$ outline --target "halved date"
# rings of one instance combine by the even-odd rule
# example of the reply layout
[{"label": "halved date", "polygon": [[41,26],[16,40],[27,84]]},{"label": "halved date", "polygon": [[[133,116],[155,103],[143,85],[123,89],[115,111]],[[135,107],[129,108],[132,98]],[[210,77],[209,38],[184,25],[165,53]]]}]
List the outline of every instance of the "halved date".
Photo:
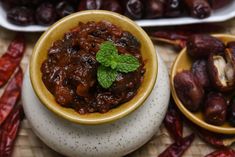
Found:
[{"label": "halved date", "polygon": [[227,92],[233,90],[235,86],[235,57],[234,50],[232,49],[226,49],[225,56],[225,58],[223,55],[219,55],[211,54],[208,60],[208,68],[210,77],[213,84],[215,88],[222,92]]}]

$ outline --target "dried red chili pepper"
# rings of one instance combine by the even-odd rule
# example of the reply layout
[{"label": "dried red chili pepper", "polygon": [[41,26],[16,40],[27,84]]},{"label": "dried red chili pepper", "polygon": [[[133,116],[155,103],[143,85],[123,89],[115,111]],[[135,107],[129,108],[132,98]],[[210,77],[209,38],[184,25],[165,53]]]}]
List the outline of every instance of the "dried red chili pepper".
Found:
[{"label": "dried red chili pepper", "polygon": [[149,34],[152,40],[160,41],[170,44],[174,45],[180,48],[184,48],[186,46],[187,36],[183,34],[176,32],[159,31],[157,31]]},{"label": "dried red chili pepper", "polygon": [[[171,39],[185,39],[184,35],[185,36],[188,36],[193,34],[197,34],[208,33],[206,34],[220,33],[224,32],[226,29],[227,28],[222,25],[216,24],[195,24],[191,25],[178,26],[162,27],[156,27],[146,28],[145,30],[150,34],[156,32],[160,32],[160,31],[172,33],[174,34],[175,32],[177,35],[178,36],[173,35],[173,37],[171,34]],[[174,38],[173,38],[174,36],[178,38]],[[181,37],[179,38],[177,37]]]},{"label": "dried red chili pepper", "polygon": [[12,79],[10,81],[5,89],[3,94],[0,98],[0,125],[1,125],[13,109],[14,107],[17,103],[20,98],[21,94],[22,81],[23,77],[23,73],[21,68],[18,68],[17,72],[16,73]]},{"label": "dried red chili pepper", "polygon": [[19,131],[20,123],[21,119],[20,117],[23,110],[21,105],[17,105],[9,115],[3,124],[0,129],[0,157],[10,157],[13,149],[15,139],[16,139],[18,131]]},{"label": "dried red chili pepper", "polygon": [[211,153],[205,156],[206,157],[235,157],[235,151],[232,149],[221,149],[223,150],[218,150]]},{"label": "dried red chili pepper", "polygon": [[219,148],[228,147],[232,145],[235,141],[235,139],[234,135],[226,135],[222,134],[214,133],[198,127],[193,127],[196,129],[194,129],[196,134],[204,141],[212,146]]},{"label": "dried red chili pepper", "polygon": [[187,40],[189,35],[193,34],[188,32],[174,31],[169,31],[159,30],[161,31],[156,31],[149,34],[154,37],[164,38],[172,40]]},{"label": "dried red chili pepper", "polygon": [[228,135],[215,133],[204,129],[198,126],[197,126],[186,118],[187,117],[183,117],[185,122],[191,127],[195,134],[197,134],[199,138],[205,142],[217,148],[222,148],[231,146],[235,141],[235,136],[233,135]]},{"label": "dried red chili pepper", "polygon": [[174,45],[180,48],[184,48],[189,35],[200,33],[215,33],[222,32],[226,29],[223,26],[214,24],[199,24],[197,25],[189,25],[183,26],[167,27],[149,28],[146,30],[150,36],[152,40],[160,41]]},{"label": "dried red chili pepper", "polygon": [[176,142],[169,146],[165,151],[161,153],[158,157],[181,157],[183,154],[189,147],[190,146],[194,139],[194,134],[192,134],[184,138],[179,142]]},{"label": "dried red chili pepper", "polygon": [[225,147],[225,144],[224,146],[222,135],[211,132],[201,128],[198,127],[195,129],[197,134],[202,140],[211,145],[217,147]]},{"label": "dried red chili pepper", "polygon": [[181,141],[183,137],[183,124],[178,111],[177,111],[173,105],[176,105],[172,102],[174,101],[171,101],[170,104],[169,108],[167,112],[164,120],[164,124],[169,133],[173,139],[177,142]]},{"label": "dried red chili pepper", "polygon": [[184,31],[196,34],[199,33],[211,33],[209,34],[223,32],[226,30],[226,26],[225,28],[224,25],[217,24],[213,23],[209,24],[208,23],[206,24],[196,24],[179,26],[173,28],[171,29],[176,30],[184,32]]},{"label": "dried red chili pepper", "polygon": [[22,35],[17,35],[13,41],[10,44],[6,52],[0,58],[0,87],[1,87],[6,84],[8,80],[9,80],[11,76],[14,72],[15,70],[19,65],[24,53],[25,47],[25,43],[24,39]]}]

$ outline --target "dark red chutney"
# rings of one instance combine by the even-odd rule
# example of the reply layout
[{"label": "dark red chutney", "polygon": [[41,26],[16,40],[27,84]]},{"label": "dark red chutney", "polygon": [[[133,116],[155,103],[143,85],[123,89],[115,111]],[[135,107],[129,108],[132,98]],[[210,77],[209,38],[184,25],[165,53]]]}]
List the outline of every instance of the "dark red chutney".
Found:
[{"label": "dark red chutney", "polygon": [[[48,57],[41,66],[42,78],[43,82],[50,92],[54,95],[57,102],[64,107],[72,108],[81,114],[97,112],[104,113],[128,101],[134,97],[143,79],[143,76],[145,72],[144,65],[140,52],[140,43],[132,34],[106,21],[97,22],[79,23],[78,26],[65,33],[63,39],[55,41],[48,51]],[[97,81],[97,69],[99,64],[96,60],[96,54],[99,50],[100,44],[106,41],[112,41],[117,48],[119,54],[129,54],[134,56],[139,60],[140,64],[139,68],[136,71],[128,73],[119,73],[111,87],[107,89],[102,88]]]}]

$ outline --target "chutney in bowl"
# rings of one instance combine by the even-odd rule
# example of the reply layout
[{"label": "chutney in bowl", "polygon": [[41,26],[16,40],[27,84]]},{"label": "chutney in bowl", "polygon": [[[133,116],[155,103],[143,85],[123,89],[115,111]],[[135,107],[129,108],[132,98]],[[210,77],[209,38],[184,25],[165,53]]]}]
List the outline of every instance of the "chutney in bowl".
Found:
[{"label": "chutney in bowl", "polygon": [[[79,23],[77,27],[73,28],[69,32],[65,33],[64,37],[60,40],[55,41],[48,51],[48,58],[43,63],[41,67],[42,79],[47,88],[55,97],[56,102],[62,106],[72,108],[76,110],[80,114],[92,113],[97,112],[104,113],[130,100],[135,96],[140,85],[143,79],[143,76],[145,72],[143,59],[140,53],[140,48],[141,46],[139,42],[132,34],[127,31],[125,31],[107,21],[95,22],[91,21],[86,23]],[[110,47],[104,59],[107,58],[110,53],[112,48],[117,51],[117,58],[112,58],[116,56],[111,56],[110,60],[121,67],[122,72],[118,72],[108,66],[104,68],[112,71],[105,77],[109,77],[113,74],[116,75],[112,84],[107,88],[102,87],[97,79],[98,75],[98,69],[102,68],[101,64],[97,61],[97,55],[100,50],[102,45]],[[120,62],[115,60],[120,58],[120,56],[129,57],[137,61],[139,65],[131,72],[123,71],[136,65],[131,64],[130,61],[126,62]],[[109,60],[106,60],[107,64],[109,64]],[[103,81],[109,81],[108,79]]]},{"label": "chutney in bowl", "polygon": [[[49,109],[61,117],[80,124],[100,124],[113,121],[121,118],[138,108],[150,94],[155,83],[157,75],[157,62],[155,50],[153,44],[146,33],[132,21],[124,16],[114,13],[106,11],[99,11],[93,10],[76,13],[60,20],[49,28],[40,38],[35,47],[30,63],[30,78],[36,94],[43,104]],[[139,73],[136,75],[130,74],[133,72],[126,74],[131,76],[128,76],[127,83],[124,83],[125,87],[129,83],[128,90],[124,91],[123,88],[115,88],[111,91],[116,92],[124,93],[122,99],[116,97],[115,102],[109,103],[112,105],[107,105],[107,100],[115,100],[108,98],[110,90],[108,88],[108,92],[103,89],[98,87],[96,78],[96,72],[92,72],[88,74],[84,74],[84,78],[83,80],[80,76],[74,86],[72,82],[69,86],[75,91],[76,98],[79,95],[78,104],[68,102],[69,105],[65,107],[62,106],[63,98],[59,104],[55,97],[53,92],[67,92],[61,88],[50,90],[50,85],[54,87],[53,83],[43,80],[43,69],[48,66],[47,70],[51,68],[51,72],[57,68],[49,64],[46,66],[43,65],[48,58],[49,53],[52,54],[57,50],[56,48],[50,52],[50,48],[56,45],[56,41],[62,42],[71,35],[65,35],[65,34],[72,31],[78,31],[74,34],[82,34],[80,30],[76,30],[76,27],[78,27],[79,23],[85,27],[89,22],[97,27],[98,23],[102,24],[102,20],[106,25],[110,25],[115,35],[121,32],[116,28],[120,28],[123,32],[119,40],[124,36],[133,38],[134,36],[138,42],[132,44],[137,49],[139,41],[139,54],[134,52],[128,54],[136,57],[140,64],[139,69],[132,73]],[[95,58],[94,59],[95,54],[91,55],[87,55],[88,53],[81,52],[82,56],[74,56],[66,59],[67,56],[74,54],[73,49],[66,51],[67,55],[62,55],[57,61],[64,65],[68,66],[69,64],[62,63],[71,60],[78,59],[78,62],[92,67],[94,62],[94,67],[98,65]],[[108,36],[98,44],[90,47],[85,44],[92,44],[88,42],[79,41],[80,43],[79,49],[84,51],[87,47],[96,49],[94,51],[96,54],[100,44],[106,41],[112,41],[118,50],[118,55],[123,55],[126,50],[121,49],[123,42],[122,42],[115,40],[109,40],[110,36]],[[68,71],[67,75],[74,75],[65,79],[62,84],[66,86],[70,78],[77,79],[75,78],[81,74],[76,75],[76,70],[70,70],[74,68],[67,67]],[[101,95],[100,100],[104,100],[105,107],[97,107],[98,102],[97,99],[97,90],[100,90]],[[117,79],[121,79],[125,74],[119,72],[111,88],[116,87]],[[96,96],[90,99],[91,90]],[[92,38],[96,41],[97,31]],[[85,69],[80,68],[77,72],[83,71]],[[90,68],[97,72],[97,68]],[[88,83],[88,87],[92,87],[92,89],[85,87]],[[91,108],[84,108],[84,106],[88,106]],[[85,80],[94,80],[87,82]],[[50,61],[54,62],[57,60],[52,60]],[[75,107],[71,107],[72,103]],[[95,83],[97,86],[93,86]],[[115,95],[111,95],[112,98]]]}]

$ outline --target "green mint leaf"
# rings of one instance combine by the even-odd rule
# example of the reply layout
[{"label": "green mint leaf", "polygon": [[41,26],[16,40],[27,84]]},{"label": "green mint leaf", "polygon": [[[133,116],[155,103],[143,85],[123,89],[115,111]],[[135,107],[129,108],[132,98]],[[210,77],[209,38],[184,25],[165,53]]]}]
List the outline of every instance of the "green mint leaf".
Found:
[{"label": "green mint leaf", "polygon": [[140,65],[140,64],[137,58],[131,55],[120,55],[117,57],[117,61],[116,59],[117,63],[116,70],[120,72],[126,73],[131,72],[137,70],[137,69]]},{"label": "green mint leaf", "polygon": [[101,64],[98,68],[97,75],[98,81],[101,86],[106,89],[110,87],[116,79],[117,75],[117,71],[108,67],[106,67],[102,65]]},{"label": "green mint leaf", "polygon": [[97,53],[96,55],[96,59],[100,64],[97,71],[97,78],[99,83],[102,87],[107,89],[108,88],[111,86],[116,79],[118,72],[128,73],[129,72],[135,71],[140,65],[138,59],[131,55],[119,55],[117,49],[113,43],[109,41],[108,41],[106,42],[105,42],[100,45],[100,49]]},{"label": "green mint leaf", "polygon": [[116,68],[116,61],[115,61],[117,57],[115,57],[119,54],[118,53],[117,49],[113,43],[109,41],[107,41],[105,42],[100,45],[100,50],[97,52],[96,56],[96,60],[104,66],[108,67],[112,67],[110,68],[114,69]]}]

